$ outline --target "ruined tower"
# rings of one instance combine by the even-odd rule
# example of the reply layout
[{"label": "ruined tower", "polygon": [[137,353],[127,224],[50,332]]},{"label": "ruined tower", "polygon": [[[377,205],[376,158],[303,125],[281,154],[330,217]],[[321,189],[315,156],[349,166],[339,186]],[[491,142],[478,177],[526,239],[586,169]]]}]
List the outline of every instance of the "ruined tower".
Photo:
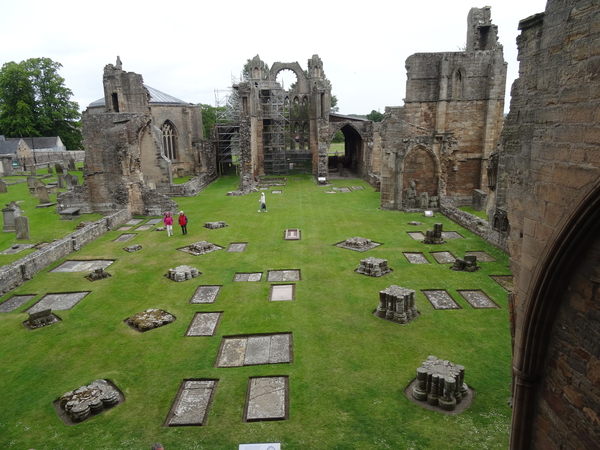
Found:
[{"label": "ruined tower", "polygon": [[[502,126],[506,72],[502,46],[498,42],[497,26],[492,24],[489,7],[471,9],[468,16],[467,41],[465,51],[437,53],[421,53],[410,56],[406,62],[407,76],[405,106],[386,108],[382,128],[381,206],[387,209],[409,209],[417,207],[407,199],[426,193],[428,198],[452,199],[457,205],[470,204],[474,188],[488,192],[486,164],[496,145]],[[412,190],[411,181],[416,185]]]}]

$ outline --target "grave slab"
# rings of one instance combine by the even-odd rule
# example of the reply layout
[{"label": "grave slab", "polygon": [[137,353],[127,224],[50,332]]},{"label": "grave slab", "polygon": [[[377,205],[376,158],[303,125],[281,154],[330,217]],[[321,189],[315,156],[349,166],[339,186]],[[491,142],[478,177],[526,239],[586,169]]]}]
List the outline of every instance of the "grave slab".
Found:
[{"label": "grave slab", "polygon": [[115,262],[112,260],[69,260],[61,264],[49,272],[89,272],[93,271],[97,269],[106,269]]},{"label": "grave slab", "polygon": [[32,244],[15,244],[8,249],[1,252],[0,253],[2,255],[8,255],[15,254],[23,250],[31,248],[35,245]]},{"label": "grave slab", "polygon": [[14,295],[9,299],[0,305],[0,313],[8,313],[13,311],[20,307],[36,296],[36,294],[31,295]]},{"label": "grave slab", "polygon": [[83,291],[85,292],[61,293],[47,294],[39,301],[26,311],[31,314],[45,309],[58,310],[69,310],[78,303],[91,292],[89,291]]},{"label": "grave slab", "polygon": [[182,382],[178,393],[165,422],[165,426],[202,426],[206,424],[208,414],[217,386],[218,380],[190,379]]},{"label": "grave slab", "polygon": [[221,349],[217,367],[238,367],[243,366],[245,356],[247,341],[247,337],[241,338],[224,338]]},{"label": "grave slab", "polygon": [[496,309],[500,307],[486,295],[483,291],[479,290],[458,290],[459,294],[474,308],[479,309]]},{"label": "grave slab", "polygon": [[271,340],[271,336],[267,335],[265,336],[253,336],[248,338],[244,360],[244,365],[258,365],[267,364],[269,361],[270,346]]},{"label": "grave slab", "polygon": [[198,287],[189,302],[195,304],[210,303],[214,303],[217,297],[221,290],[222,286],[217,286],[203,285]]},{"label": "grave slab", "polygon": [[476,256],[478,262],[495,262],[498,260],[493,257],[487,253],[482,251],[469,251],[464,254],[471,256]]},{"label": "grave slab", "polygon": [[139,224],[143,222],[145,220],[143,219],[132,219],[127,222],[126,221],[126,225],[130,225],[134,226]]},{"label": "grave slab", "polygon": [[230,243],[230,244],[227,249],[226,252],[245,252],[247,248],[248,243]]},{"label": "grave slab", "polygon": [[291,342],[291,333],[284,333],[278,334],[271,335],[269,357],[269,364],[287,363],[291,362],[292,357],[291,356],[292,347]]},{"label": "grave slab", "polygon": [[443,264],[449,264],[447,263],[453,264],[456,259],[456,258],[451,252],[443,251],[441,252],[431,252],[431,254],[438,263]]},{"label": "grave slab", "polygon": [[408,232],[408,234],[412,239],[417,240],[423,240],[425,239],[425,235],[421,232]]},{"label": "grave slab", "polygon": [[407,252],[403,252],[404,255],[411,264],[428,264],[429,262],[422,253],[418,252],[413,253]]},{"label": "grave slab", "polygon": [[364,190],[364,187],[362,186],[352,186],[352,188],[351,186],[352,190]]},{"label": "grave slab", "polygon": [[261,281],[262,277],[262,272],[257,272],[259,273],[237,273],[234,277],[234,282],[250,282]]},{"label": "grave slab", "polygon": [[134,238],[137,235],[134,233],[131,233],[127,234],[123,234],[115,239],[114,240],[113,242],[125,242],[130,240]]},{"label": "grave slab", "polygon": [[116,230],[119,231],[128,231],[132,229],[134,227],[132,226],[121,226],[121,227]]},{"label": "grave slab", "polygon": [[441,310],[460,309],[460,307],[451,297],[446,290],[422,290],[423,293],[432,305],[436,310]]},{"label": "grave slab", "polygon": [[269,298],[270,301],[293,301],[295,296],[295,284],[290,284],[288,285],[272,285]]},{"label": "grave slab", "polygon": [[300,240],[301,238],[301,231],[298,229],[286,229],[284,233],[284,240]]},{"label": "grave slab", "polygon": [[282,194],[282,191],[280,190],[274,190],[270,192],[273,194]]},{"label": "grave slab", "polygon": [[287,270],[276,270],[268,271],[267,281],[271,282],[286,281],[300,281],[300,270],[294,269],[289,269]]},{"label": "grave slab", "polygon": [[186,332],[185,336],[215,336],[216,330],[221,318],[222,312],[197,312]]},{"label": "grave slab", "polygon": [[145,224],[136,228],[136,231],[147,231],[153,228],[155,226],[150,224]]},{"label": "grave slab", "polygon": [[513,283],[513,276],[511,275],[490,275],[491,278],[499,284],[506,290],[510,292],[512,292],[514,288]]},{"label": "grave slab", "polygon": [[156,219],[152,219],[148,220],[147,225],[155,225],[163,222],[163,219],[159,219],[155,218]]},{"label": "grave slab", "polygon": [[455,231],[442,231],[442,239],[460,239],[465,238],[457,232]]},{"label": "grave slab", "polygon": [[74,425],[82,422],[89,418],[101,413],[106,410],[112,408],[121,404],[125,401],[125,397],[121,390],[111,381],[107,379],[98,379],[86,386],[67,392],[52,403],[57,413],[66,425]]},{"label": "grave slab", "polygon": [[287,416],[288,377],[281,376],[275,377],[263,377],[249,378],[247,400],[245,411],[245,420],[250,421],[273,420],[285,420]]}]

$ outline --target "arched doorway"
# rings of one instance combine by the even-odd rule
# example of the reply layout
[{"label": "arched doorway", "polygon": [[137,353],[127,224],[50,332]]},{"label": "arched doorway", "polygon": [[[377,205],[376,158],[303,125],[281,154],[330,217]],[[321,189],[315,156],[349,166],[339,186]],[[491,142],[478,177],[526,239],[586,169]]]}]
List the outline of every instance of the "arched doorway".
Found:
[{"label": "arched doorway", "polygon": [[363,152],[363,139],[360,133],[355,128],[348,124],[345,124],[340,130],[344,138],[343,152],[338,151],[328,156],[328,166],[332,168],[340,168],[340,163],[342,168],[346,171],[353,173],[357,176],[363,172],[364,163]]},{"label": "arched doorway", "polygon": [[424,146],[417,146],[408,152],[404,160],[402,187],[402,192],[406,192],[410,185],[411,181],[414,181],[416,185],[416,190],[418,194],[425,192],[431,197],[438,195],[438,182],[439,178],[435,160],[433,154],[428,151]]}]

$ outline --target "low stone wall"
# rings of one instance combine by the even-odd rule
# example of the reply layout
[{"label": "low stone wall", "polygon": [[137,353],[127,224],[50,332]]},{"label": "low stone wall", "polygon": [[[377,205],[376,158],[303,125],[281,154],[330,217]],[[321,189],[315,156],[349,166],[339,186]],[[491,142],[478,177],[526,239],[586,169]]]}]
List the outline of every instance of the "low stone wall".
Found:
[{"label": "low stone wall", "polygon": [[179,196],[193,196],[200,192],[204,189],[218,177],[214,176],[211,177],[209,173],[204,173],[192,178],[186,183],[179,185],[170,185],[170,193],[168,194],[170,197]]},{"label": "low stone wall", "polygon": [[55,241],[40,249],[10,264],[0,268],[0,296],[4,295],[32,278],[36,274],[58,260],[68,255],[101,236],[108,231],[117,227],[131,219],[131,215],[128,210],[121,210],[111,215],[104,217],[74,232],[62,239]]},{"label": "low stone wall", "polygon": [[441,203],[440,211],[447,217],[501,250],[508,253],[508,245],[507,241],[508,237],[508,233],[504,234],[494,230],[488,221],[468,213],[457,208],[452,201],[445,199]]}]

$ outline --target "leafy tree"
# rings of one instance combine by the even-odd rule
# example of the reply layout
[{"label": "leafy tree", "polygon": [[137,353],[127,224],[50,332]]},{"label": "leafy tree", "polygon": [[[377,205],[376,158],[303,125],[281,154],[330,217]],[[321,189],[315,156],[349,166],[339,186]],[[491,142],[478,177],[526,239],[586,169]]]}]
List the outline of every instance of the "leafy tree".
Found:
[{"label": "leafy tree", "polygon": [[345,137],[342,131],[340,130],[338,130],[332,139],[332,143],[340,143],[345,142]]},{"label": "leafy tree", "polygon": [[370,120],[374,122],[381,122],[383,119],[383,114],[377,111],[373,110],[372,109],[371,113],[366,116],[368,120]]},{"label": "leafy tree", "polygon": [[331,95],[331,113],[337,113],[339,112],[338,101],[337,96],[335,95]]},{"label": "leafy tree", "polygon": [[209,139],[212,127],[216,124],[217,120],[217,115],[221,112],[225,111],[227,109],[224,107],[216,107],[206,104],[199,104],[202,108],[203,135],[205,139]]},{"label": "leafy tree", "polygon": [[73,91],[64,86],[64,79],[57,72],[63,65],[48,58],[32,58],[17,64],[13,62],[5,63],[0,72],[0,132],[9,137],[42,137],[59,136],[68,149],[78,149],[82,147],[81,123],[79,121],[80,116],[77,103],[70,100]]}]

